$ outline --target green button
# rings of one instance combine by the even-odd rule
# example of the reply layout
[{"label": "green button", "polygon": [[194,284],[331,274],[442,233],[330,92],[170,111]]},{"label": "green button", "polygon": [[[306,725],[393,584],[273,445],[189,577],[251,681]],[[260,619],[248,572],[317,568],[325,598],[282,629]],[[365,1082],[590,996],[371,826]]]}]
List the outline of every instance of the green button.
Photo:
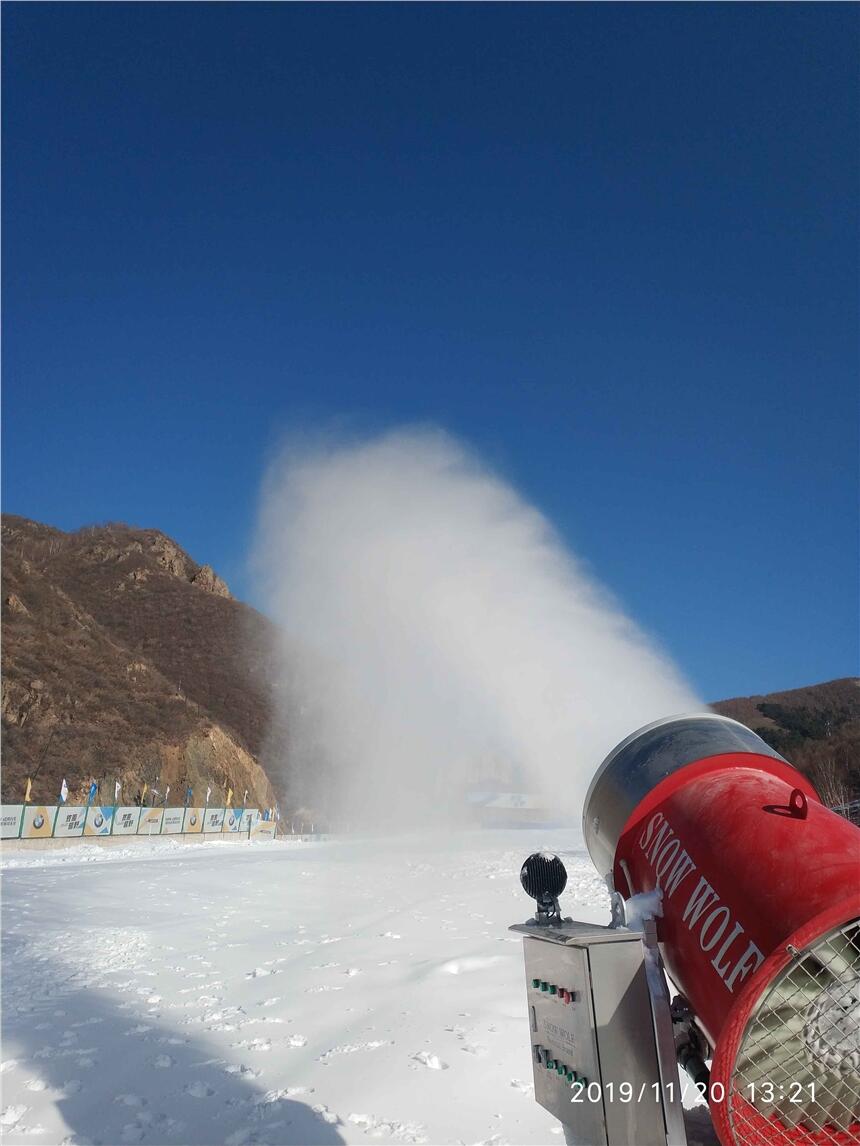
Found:
[{"label": "green button", "polygon": [[545,981],[541,981],[540,986],[540,990],[545,993],[548,989],[548,983]]},{"label": "green button", "polygon": [[568,1082],[572,1082],[576,1080],[576,1075],[574,1071],[570,1070],[566,1074],[566,1079]]},{"label": "green button", "polygon": [[549,993],[554,996],[557,992],[557,988],[554,984],[549,987]]},{"label": "green button", "polygon": [[566,1072],[566,1068],[563,1064],[558,1064],[556,1068],[558,1074],[563,1076]]},{"label": "green button", "polygon": [[533,979],[532,980],[532,987],[536,989],[540,987],[540,980],[536,978],[535,978]]},{"label": "green button", "polygon": [[545,1064],[546,1068],[551,1070],[555,1068],[555,1062],[552,1058],[548,1058]]}]

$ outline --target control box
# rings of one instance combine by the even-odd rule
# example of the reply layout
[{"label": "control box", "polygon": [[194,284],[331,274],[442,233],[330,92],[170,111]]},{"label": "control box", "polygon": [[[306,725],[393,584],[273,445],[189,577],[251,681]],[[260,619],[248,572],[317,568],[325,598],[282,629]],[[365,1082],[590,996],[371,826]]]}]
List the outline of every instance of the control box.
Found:
[{"label": "control box", "polygon": [[568,1128],[568,1140],[591,1146],[682,1146],[686,1143],[668,1001],[658,997],[647,975],[643,933],[567,921],[555,926],[522,925],[511,929],[523,933],[527,995],[536,1100]]}]

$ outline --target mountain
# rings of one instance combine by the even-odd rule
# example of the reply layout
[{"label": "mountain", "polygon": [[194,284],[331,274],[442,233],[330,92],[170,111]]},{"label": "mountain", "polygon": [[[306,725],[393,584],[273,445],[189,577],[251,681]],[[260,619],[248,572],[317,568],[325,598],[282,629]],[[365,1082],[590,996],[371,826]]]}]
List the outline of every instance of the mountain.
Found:
[{"label": "mountain", "polygon": [[[110,524],[66,532],[20,517],[2,516],[2,652],[3,800],[20,801],[27,776],[34,775],[33,802],[54,802],[65,775],[74,799],[83,799],[91,777],[103,781],[106,803],[118,778],[129,801],[145,782],[181,800],[189,783],[200,800],[211,784],[214,804],[230,786],[239,801],[247,787],[250,803],[265,807],[278,798],[286,804],[284,750],[269,746],[274,627],[263,615],[232,597],[227,586],[209,566],[199,564],[161,531]],[[711,707],[753,728],[796,766],[810,775],[826,802],[835,804],[860,795],[860,679],[848,678],[784,692],[716,701]]]},{"label": "mountain", "polygon": [[750,727],[800,770],[810,777],[824,801],[830,804],[841,804],[860,797],[860,678],[843,678],[824,683],[782,692],[729,699],[713,703],[712,708]]},{"label": "mountain", "polygon": [[277,795],[259,762],[269,709],[267,664],[273,626],[259,613],[231,597],[228,587],[209,566],[198,564],[162,532],[116,524],[89,527],[69,533],[16,516],[2,516],[2,598],[3,644],[2,720],[4,737],[3,800],[21,800],[27,775],[34,775],[33,802],[55,802],[63,775],[68,779],[72,800],[82,797],[92,776],[103,782],[103,798],[112,802],[115,778],[122,783],[123,799],[131,801],[145,781],[182,802],[187,784],[201,803],[210,784],[215,804],[231,786],[239,802],[247,788],[249,805],[270,806]]}]

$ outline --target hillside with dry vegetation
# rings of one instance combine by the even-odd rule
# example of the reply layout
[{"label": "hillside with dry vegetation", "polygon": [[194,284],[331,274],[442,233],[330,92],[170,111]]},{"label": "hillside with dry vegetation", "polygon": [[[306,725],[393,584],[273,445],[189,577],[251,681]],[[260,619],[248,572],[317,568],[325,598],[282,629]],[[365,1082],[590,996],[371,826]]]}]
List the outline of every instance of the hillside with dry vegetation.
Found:
[{"label": "hillside with dry vegetation", "polygon": [[860,797],[860,678],[843,678],[824,683],[778,693],[735,698],[714,703],[714,709],[751,727],[789,761],[809,776],[824,801],[834,806]]},{"label": "hillside with dry vegetation", "polygon": [[259,763],[268,710],[266,662],[272,627],[259,613],[232,598],[226,585],[209,566],[198,564],[163,533],[113,524],[68,533],[21,518],[3,515],[2,568],[3,667],[2,714],[4,741],[2,786],[4,803],[21,800],[27,775],[35,776],[32,799],[41,802],[54,802],[63,776],[67,777],[73,800],[82,796],[92,776],[101,781],[112,799],[114,778],[122,782],[124,799],[132,800],[145,782],[181,800],[187,784],[201,800],[210,784],[214,803],[231,786],[240,801],[247,787],[251,804],[270,806],[276,794]]}]

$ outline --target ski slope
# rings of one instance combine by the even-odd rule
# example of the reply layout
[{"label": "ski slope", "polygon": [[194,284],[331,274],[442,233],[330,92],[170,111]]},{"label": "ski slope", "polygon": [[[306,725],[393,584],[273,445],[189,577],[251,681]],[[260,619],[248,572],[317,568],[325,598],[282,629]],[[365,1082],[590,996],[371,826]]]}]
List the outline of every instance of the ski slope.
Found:
[{"label": "ski slope", "polygon": [[[245,1143],[563,1143],[561,1128],[533,1099],[520,939],[506,930],[532,911],[517,878],[523,857],[542,846],[560,853],[569,871],[564,912],[586,920],[607,921],[608,899],[576,832],[489,832],[407,839],[182,845],[170,840],[140,841],[118,849],[81,845],[58,851],[7,854],[3,864],[3,1028],[0,1129],[7,1144]],[[695,1142],[714,1141],[705,1128]]]}]

